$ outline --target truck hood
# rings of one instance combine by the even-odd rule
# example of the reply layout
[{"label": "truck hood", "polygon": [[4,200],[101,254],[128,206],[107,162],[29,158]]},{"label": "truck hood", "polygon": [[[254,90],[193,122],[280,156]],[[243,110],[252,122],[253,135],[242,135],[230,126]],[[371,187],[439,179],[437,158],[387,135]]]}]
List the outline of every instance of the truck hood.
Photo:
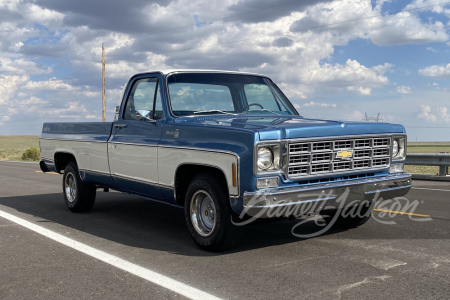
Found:
[{"label": "truck hood", "polygon": [[405,133],[403,125],[386,123],[366,122],[339,121],[304,118],[300,116],[280,116],[254,115],[250,116],[246,115],[230,116],[224,115],[222,116],[203,116],[178,118],[176,122],[182,122],[195,123],[212,126],[225,126],[240,129],[258,131],[261,140],[287,139],[300,138],[330,136],[336,136],[366,134],[391,133]]}]

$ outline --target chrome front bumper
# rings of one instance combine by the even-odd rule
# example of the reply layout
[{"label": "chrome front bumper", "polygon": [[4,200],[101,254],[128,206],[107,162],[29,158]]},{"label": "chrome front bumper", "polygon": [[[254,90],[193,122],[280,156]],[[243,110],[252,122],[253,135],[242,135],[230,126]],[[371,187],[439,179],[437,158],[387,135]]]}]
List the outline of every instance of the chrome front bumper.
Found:
[{"label": "chrome front bumper", "polygon": [[342,182],[338,182],[309,186],[295,187],[253,192],[245,192],[243,198],[244,210],[247,215],[252,216],[257,216],[262,218],[279,217],[281,212],[282,216],[292,215],[307,215],[327,210],[335,210],[340,208],[358,205],[365,201],[371,202],[386,199],[390,199],[403,196],[407,194],[411,187],[411,174],[403,173],[401,174]]}]

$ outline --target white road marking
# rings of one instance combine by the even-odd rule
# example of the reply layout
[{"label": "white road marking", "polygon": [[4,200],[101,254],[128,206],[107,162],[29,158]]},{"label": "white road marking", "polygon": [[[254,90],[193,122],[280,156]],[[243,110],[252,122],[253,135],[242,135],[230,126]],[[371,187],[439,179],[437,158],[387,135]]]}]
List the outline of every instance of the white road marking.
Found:
[{"label": "white road marking", "polygon": [[437,191],[443,191],[450,192],[450,190],[442,189],[436,189],[426,188],[422,188],[412,187],[412,189],[426,190]]},{"label": "white road marking", "polygon": [[120,269],[163,287],[167,289],[191,299],[212,300],[219,300],[221,299],[212,295],[175,280],[148,269],[132,263],[110,254],[69,238],[40,226],[0,210],[0,216],[46,237],[92,257]]},{"label": "white road marking", "polygon": [[407,265],[407,264],[408,263],[389,258],[378,259],[371,257],[366,257],[364,260],[366,263],[374,267],[384,270],[388,270],[392,268],[400,266]]}]

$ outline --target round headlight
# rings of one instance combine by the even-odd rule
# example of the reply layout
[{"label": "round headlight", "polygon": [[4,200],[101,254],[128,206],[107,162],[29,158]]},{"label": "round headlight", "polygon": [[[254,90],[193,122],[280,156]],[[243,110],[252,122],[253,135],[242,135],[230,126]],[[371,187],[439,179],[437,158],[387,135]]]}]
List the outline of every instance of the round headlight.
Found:
[{"label": "round headlight", "polygon": [[273,162],[273,154],[271,150],[268,148],[266,147],[262,147],[258,149],[258,157],[257,164],[259,169],[265,170],[272,166]]},{"label": "round headlight", "polygon": [[393,142],[393,156],[395,157],[399,152],[399,143],[397,139],[396,138]]}]

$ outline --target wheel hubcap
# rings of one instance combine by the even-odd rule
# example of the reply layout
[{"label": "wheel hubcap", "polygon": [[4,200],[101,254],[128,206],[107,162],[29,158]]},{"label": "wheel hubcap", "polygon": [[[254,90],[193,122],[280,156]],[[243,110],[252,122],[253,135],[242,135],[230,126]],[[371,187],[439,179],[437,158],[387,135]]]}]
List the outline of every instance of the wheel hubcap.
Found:
[{"label": "wheel hubcap", "polygon": [[190,209],[190,214],[192,223],[196,232],[202,236],[206,237],[212,234],[215,228],[216,224],[216,209],[212,197],[205,191],[201,190],[196,192],[193,196],[191,200]]},{"label": "wheel hubcap", "polygon": [[76,197],[76,181],[74,176],[72,173],[68,173],[65,179],[65,193],[67,198],[70,203],[74,202]]}]

